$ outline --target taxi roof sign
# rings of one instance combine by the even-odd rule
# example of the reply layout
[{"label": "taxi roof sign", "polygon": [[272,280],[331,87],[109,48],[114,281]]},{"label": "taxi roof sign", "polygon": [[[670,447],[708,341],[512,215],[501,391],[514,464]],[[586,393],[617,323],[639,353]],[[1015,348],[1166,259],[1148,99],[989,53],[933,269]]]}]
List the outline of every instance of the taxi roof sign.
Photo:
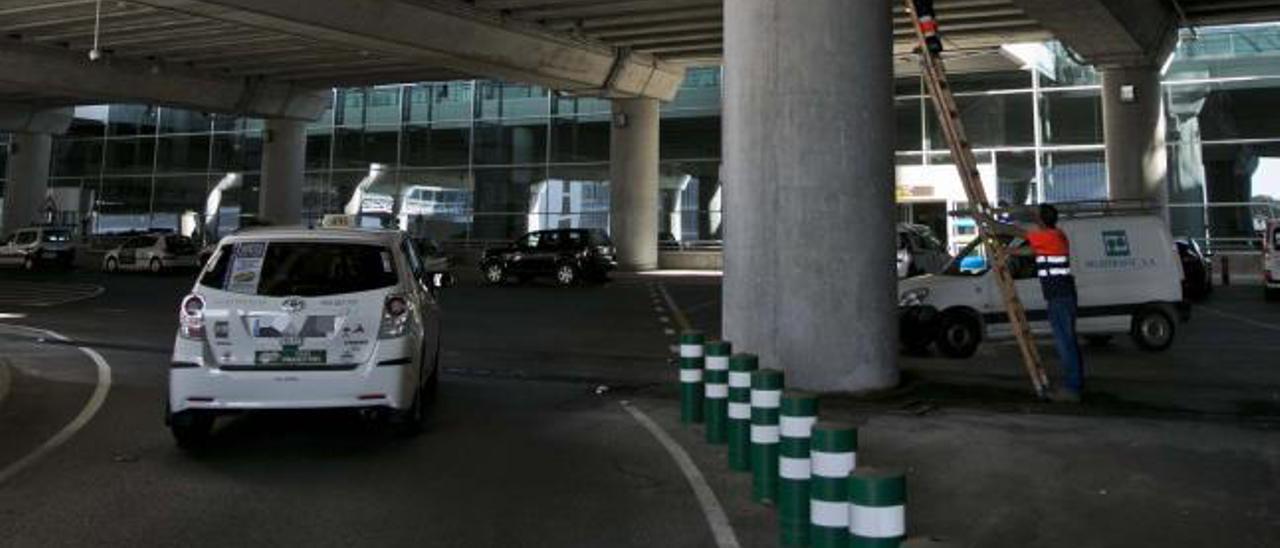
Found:
[{"label": "taxi roof sign", "polygon": [[322,217],[321,228],[353,228],[357,226],[355,215],[337,214],[327,214]]}]

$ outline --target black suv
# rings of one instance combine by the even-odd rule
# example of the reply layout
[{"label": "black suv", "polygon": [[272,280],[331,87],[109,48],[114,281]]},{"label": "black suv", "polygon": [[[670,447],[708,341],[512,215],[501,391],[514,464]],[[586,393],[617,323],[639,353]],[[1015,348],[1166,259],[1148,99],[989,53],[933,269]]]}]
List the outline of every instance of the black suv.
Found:
[{"label": "black suv", "polygon": [[531,232],[515,240],[505,247],[486,250],[480,262],[480,267],[486,281],[491,284],[502,284],[511,276],[523,281],[539,276],[553,276],[557,283],[565,286],[574,284],[580,280],[603,281],[607,279],[607,274],[617,266],[612,243],[605,232],[595,229],[556,229]]}]

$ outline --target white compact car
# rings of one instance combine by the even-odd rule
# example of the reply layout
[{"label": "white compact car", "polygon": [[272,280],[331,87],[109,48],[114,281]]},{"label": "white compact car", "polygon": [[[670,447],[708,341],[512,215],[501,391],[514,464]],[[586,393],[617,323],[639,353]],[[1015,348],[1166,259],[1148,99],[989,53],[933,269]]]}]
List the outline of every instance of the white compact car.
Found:
[{"label": "white compact car", "polygon": [[172,234],[149,234],[129,238],[125,242],[106,253],[103,260],[103,270],[110,272],[129,270],[148,271],[154,273],[159,273],[169,269],[186,268],[194,268],[200,265],[195,245],[189,237]]},{"label": "white compact car", "polygon": [[182,300],[169,378],[168,423],[180,446],[190,446],[206,440],[217,414],[236,411],[278,409],[357,408],[388,418],[396,428],[408,434],[419,430],[438,389],[440,314],[436,291],[450,283],[447,275],[425,271],[410,238],[398,231],[347,229],[264,228],[250,230],[225,238],[202,271],[190,294]]},{"label": "white compact car", "polygon": [[[1078,332],[1092,342],[1106,342],[1115,334],[1130,334],[1141,348],[1155,351],[1167,349],[1173,343],[1177,322],[1189,320],[1190,309],[1183,298],[1181,284],[1182,273],[1173,238],[1161,218],[1145,215],[1066,218],[1059,224],[1071,242],[1071,262],[1079,299]],[[956,358],[971,357],[983,339],[1012,338],[1013,334],[995,278],[987,267],[972,268],[980,250],[975,240],[941,274],[902,280],[899,285],[901,339],[906,347],[921,351],[934,342],[945,355]],[[1045,304],[1033,257],[1016,255],[1011,266],[1019,294],[1035,334],[1050,335]],[[1015,248],[1027,244],[1020,240],[1011,243]]]}]

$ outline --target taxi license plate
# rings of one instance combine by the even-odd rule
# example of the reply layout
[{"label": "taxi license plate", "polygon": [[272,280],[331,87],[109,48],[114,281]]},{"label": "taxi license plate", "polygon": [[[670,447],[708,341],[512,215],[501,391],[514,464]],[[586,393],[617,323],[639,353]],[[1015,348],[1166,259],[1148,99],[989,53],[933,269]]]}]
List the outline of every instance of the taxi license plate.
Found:
[{"label": "taxi license plate", "polygon": [[255,365],[320,365],[326,363],[326,350],[298,350],[296,351],[255,351]]}]

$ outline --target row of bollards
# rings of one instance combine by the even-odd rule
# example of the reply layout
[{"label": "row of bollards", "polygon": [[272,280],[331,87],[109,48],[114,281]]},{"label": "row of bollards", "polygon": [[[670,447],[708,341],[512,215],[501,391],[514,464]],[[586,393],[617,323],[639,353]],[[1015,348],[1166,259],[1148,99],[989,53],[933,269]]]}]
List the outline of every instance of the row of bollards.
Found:
[{"label": "row of bollards", "polygon": [[759,368],[759,358],[750,354],[733,354],[730,342],[706,342],[703,333],[692,331],[683,333],[680,340],[681,421],[686,424],[704,423],[707,443],[728,445],[728,466],[732,470],[752,473],[752,493],[754,501],[777,506],[782,545],[820,548],[837,547],[898,547],[905,540],[905,473],[857,466],[858,430],[849,424],[818,421],[819,397],[808,392],[786,391],[783,371]]}]

